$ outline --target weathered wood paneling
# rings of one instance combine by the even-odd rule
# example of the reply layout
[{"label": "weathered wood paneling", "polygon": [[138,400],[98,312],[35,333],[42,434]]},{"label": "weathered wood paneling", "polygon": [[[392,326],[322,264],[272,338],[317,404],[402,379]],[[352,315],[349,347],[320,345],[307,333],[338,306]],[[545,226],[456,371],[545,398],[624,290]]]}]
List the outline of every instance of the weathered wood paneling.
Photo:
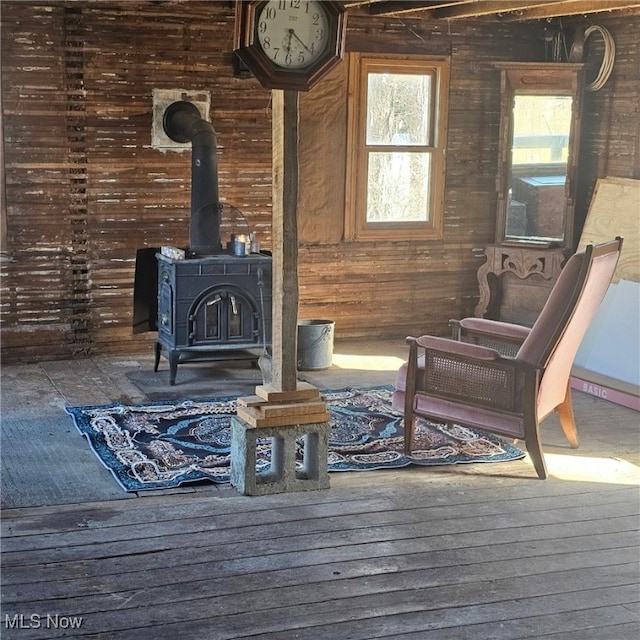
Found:
[{"label": "weathered wood paneling", "polygon": [[[7,215],[7,253],[2,260],[2,355],[6,360],[67,357],[95,352],[113,353],[150,350],[154,334],[132,334],[134,262],[137,248],[188,243],[190,163],[186,155],[151,148],[152,89],[182,89],[211,92],[211,120],[218,135],[220,199],[244,212],[265,249],[271,244],[271,95],[254,79],[235,78],[232,61],[233,7],[231,2],[136,2],[2,2],[2,87]],[[347,64],[341,65],[315,89],[301,96],[300,283],[300,316],[336,319],[336,336],[399,335],[421,331],[445,332],[448,318],[472,313],[478,292],[475,274],[485,245],[493,240],[495,221],[495,176],[498,139],[499,75],[489,64],[495,60],[543,60],[545,23],[499,25],[480,21],[433,22],[414,16],[375,18],[357,12],[349,16],[347,50],[451,55],[451,85],[443,241],[431,242],[343,243]],[[596,178],[608,175],[639,178],[639,140],[638,17],[616,14],[598,21],[612,31],[618,49],[613,75],[603,90],[586,96],[578,212],[584,218]],[[571,24],[585,28],[586,20],[576,17]]]},{"label": "weathered wood paneling", "polygon": [[2,28],[3,99],[8,215],[8,260],[2,261],[3,358],[66,357],[82,353],[147,349],[153,336],[132,336],[133,287],[136,250],[144,247],[188,243],[190,160],[187,154],[161,152],[151,147],[152,89],[184,89],[211,92],[211,119],[219,140],[220,200],[241,210],[264,244],[270,243],[271,157],[270,94],[253,79],[235,78],[232,61],[233,10],[230,2],[176,2],[50,3],[3,3]]},{"label": "weathered wood paneling", "polygon": [[444,334],[447,330],[447,323],[450,318],[458,317],[460,308],[472,310],[477,294],[477,284],[475,278],[476,263],[471,245],[445,246],[441,244],[399,243],[347,243],[338,245],[304,246],[300,252],[300,279],[301,297],[304,301],[300,314],[307,317],[334,319],[344,335],[356,336],[377,335],[408,335],[425,325]]},{"label": "weathered wood paneling", "polygon": [[[273,495],[261,500],[182,495],[11,510],[3,520],[3,615],[19,632],[10,637],[36,639],[69,637],[102,640],[193,638],[288,640],[307,638],[313,640],[419,638],[423,640],[533,638],[636,638],[638,633],[637,600],[638,512],[637,487],[593,482],[531,481],[486,477],[482,486],[469,480],[430,481],[406,474],[366,486],[337,486],[330,491]],[[40,627],[29,625],[31,613],[42,616]]]},{"label": "weathered wood paneling", "polygon": [[476,23],[447,26],[404,18],[378,20],[350,15],[347,48],[352,51],[408,52],[415,54],[452,56],[445,198],[444,238],[436,241],[394,242],[342,242],[344,218],[346,156],[346,105],[348,65],[341,65],[313,91],[301,97],[301,204],[300,258],[301,316],[307,318],[328,318],[336,321],[336,335],[358,336],[375,335],[401,336],[417,332],[448,333],[448,319],[472,314],[478,292],[476,275],[484,245],[493,240],[495,224],[495,181],[499,117],[499,74],[490,64],[497,59],[509,59],[526,51],[531,56],[541,55],[540,38],[534,38],[532,28],[520,26],[486,28]]},{"label": "weathered wood paneling", "polygon": [[69,99],[67,74],[71,72],[72,52],[67,49],[65,12],[60,8],[33,5],[29,13],[12,19],[10,32],[5,7],[2,13],[2,83],[7,221],[7,247],[10,258],[2,260],[2,349],[25,358],[42,354],[52,357],[67,356],[82,351],[84,341],[78,332],[77,313],[84,305],[76,303],[77,288],[71,227],[74,213],[70,205],[74,197],[77,162],[73,157],[67,128],[71,120],[67,111]]},{"label": "weathered wood paneling", "polygon": [[[637,36],[640,21],[637,16],[618,14],[596,22],[609,30],[616,44],[616,58],[611,76],[601,90],[585,92],[583,113],[576,213],[575,239],[579,239],[598,178],[613,177],[640,179],[640,42]],[[597,75],[602,58],[602,38],[597,34],[588,38],[586,51],[587,81],[592,81]],[[584,30],[585,24],[575,20],[570,24]]]}]

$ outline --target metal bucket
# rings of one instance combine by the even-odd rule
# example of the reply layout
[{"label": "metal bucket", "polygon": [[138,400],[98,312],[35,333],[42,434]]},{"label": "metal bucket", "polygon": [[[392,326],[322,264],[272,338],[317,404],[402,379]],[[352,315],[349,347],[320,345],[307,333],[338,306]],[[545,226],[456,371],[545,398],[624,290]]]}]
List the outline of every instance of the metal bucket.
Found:
[{"label": "metal bucket", "polygon": [[300,320],[298,326],[297,366],[299,370],[320,370],[329,368],[332,363],[334,332],[335,322],[328,320]]}]

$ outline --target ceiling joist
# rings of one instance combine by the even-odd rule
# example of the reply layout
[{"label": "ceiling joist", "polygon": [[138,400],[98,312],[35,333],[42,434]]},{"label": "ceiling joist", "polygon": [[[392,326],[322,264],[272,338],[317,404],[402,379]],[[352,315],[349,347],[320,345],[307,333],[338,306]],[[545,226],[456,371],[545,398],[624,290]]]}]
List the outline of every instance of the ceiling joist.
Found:
[{"label": "ceiling joist", "polygon": [[464,6],[460,5],[434,10],[434,17],[441,19],[455,19],[486,16],[491,15],[499,16],[509,15],[513,12],[520,13],[527,10],[536,10],[545,7],[549,7],[552,11],[557,11],[557,5],[562,3],[564,0],[528,0],[505,2],[498,0],[478,0]]},{"label": "ceiling joist", "polygon": [[631,9],[640,10],[640,3],[636,0],[600,0],[596,2],[589,0],[563,0],[562,12],[558,13],[557,8],[549,6],[533,7],[511,14],[503,15],[503,21],[521,21],[541,19],[548,19],[556,17],[565,17],[575,15],[585,15],[604,12]]},{"label": "ceiling joist", "polygon": [[370,15],[387,16],[411,13],[419,13],[421,17],[438,20],[485,18],[494,18],[501,21],[514,22],[555,18],[576,15],[586,15],[594,13],[624,10],[640,10],[640,0],[394,0],[355,0],[345,2],[346,9],[365,9]]}]

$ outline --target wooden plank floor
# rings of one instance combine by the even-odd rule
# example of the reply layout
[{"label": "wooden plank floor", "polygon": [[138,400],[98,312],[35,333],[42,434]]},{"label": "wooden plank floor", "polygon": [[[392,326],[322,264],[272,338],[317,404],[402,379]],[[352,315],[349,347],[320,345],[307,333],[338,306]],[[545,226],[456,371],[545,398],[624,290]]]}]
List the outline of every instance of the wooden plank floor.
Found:
[{"label": "wooden plank floor", "polygon": [[638,572],[638,487],[597,483],[485,478],[482,487],[466,478],[431,484],[419,470],[402,474],[370,473],[371,486],[352,486],[340,476],[332,490],[252,498],[230,497],[223,499],[192,494],[90,504],[9,510],[2,522],[3,552],[3,638],[90,638],[115,640],[176,638],[227,639],[235,638],[344,640],[461,638],[635,639],[640,634]]},{"label": "wooden plank floor", "polygon": [[[625,640],[640,637],[640,459],[637,412],[579,393],[573,395],[582,446],[570,451],[555,418],[544,423],[543,440],[551,478],[538,481],[529,461],[330,474],[331,490],[243,498],[232,487],[208,484],[137,496],[125,493],[113,500],[112,481],[64,417],[64,405],[144,400],[144,394],[130,384],[130,374],[150,370],[150,359],[98,358],[86,361],[2,367],[2,420],[14,427],[8,440],[3,426],[3,477],[9,472],[14,481],[2,484],[18,495],[5,497],[2,518],[2,598],[0,636],[4,640],[75,638],[102,640],[219,640],[237,638],[272,640],[483,640],[538,638],[549,640]],[[381,353],[379,344],[341,349],[340,366],[308,376],[320,388],[393,383],[396,347]],[[62,465],[20,471],[20,438],[34,438],[40,422],[48,439],[43,441],[44,462],[64,451],[76,457],[86,481],[68,501],[32,484],[64,486]],[[218,388],[207,379],[203,389],[208,394]],[[374,367],[367,354],[383,355]],[[194,372],[184,368],[182,380]]]}]

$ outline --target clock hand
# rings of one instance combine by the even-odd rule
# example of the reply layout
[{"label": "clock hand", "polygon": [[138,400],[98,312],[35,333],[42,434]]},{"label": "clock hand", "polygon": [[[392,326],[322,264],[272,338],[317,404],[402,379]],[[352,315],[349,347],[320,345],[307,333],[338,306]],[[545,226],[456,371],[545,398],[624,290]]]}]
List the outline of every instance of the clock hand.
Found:
[{"label": "clock hand", "polygon": [[290,33],[302,46],[309,54],[313,55],[312,51],[308,48],[304,42],[299,38],[293,29],[290,29]]},{"label": "clock hand", "polygon": [[286,31],[288,31],[288,38],[286,46],[283,42],[283,48],[284,46],[286,52],[290,54],[291,50],[291,45],[293,32],[292,28]]}]

